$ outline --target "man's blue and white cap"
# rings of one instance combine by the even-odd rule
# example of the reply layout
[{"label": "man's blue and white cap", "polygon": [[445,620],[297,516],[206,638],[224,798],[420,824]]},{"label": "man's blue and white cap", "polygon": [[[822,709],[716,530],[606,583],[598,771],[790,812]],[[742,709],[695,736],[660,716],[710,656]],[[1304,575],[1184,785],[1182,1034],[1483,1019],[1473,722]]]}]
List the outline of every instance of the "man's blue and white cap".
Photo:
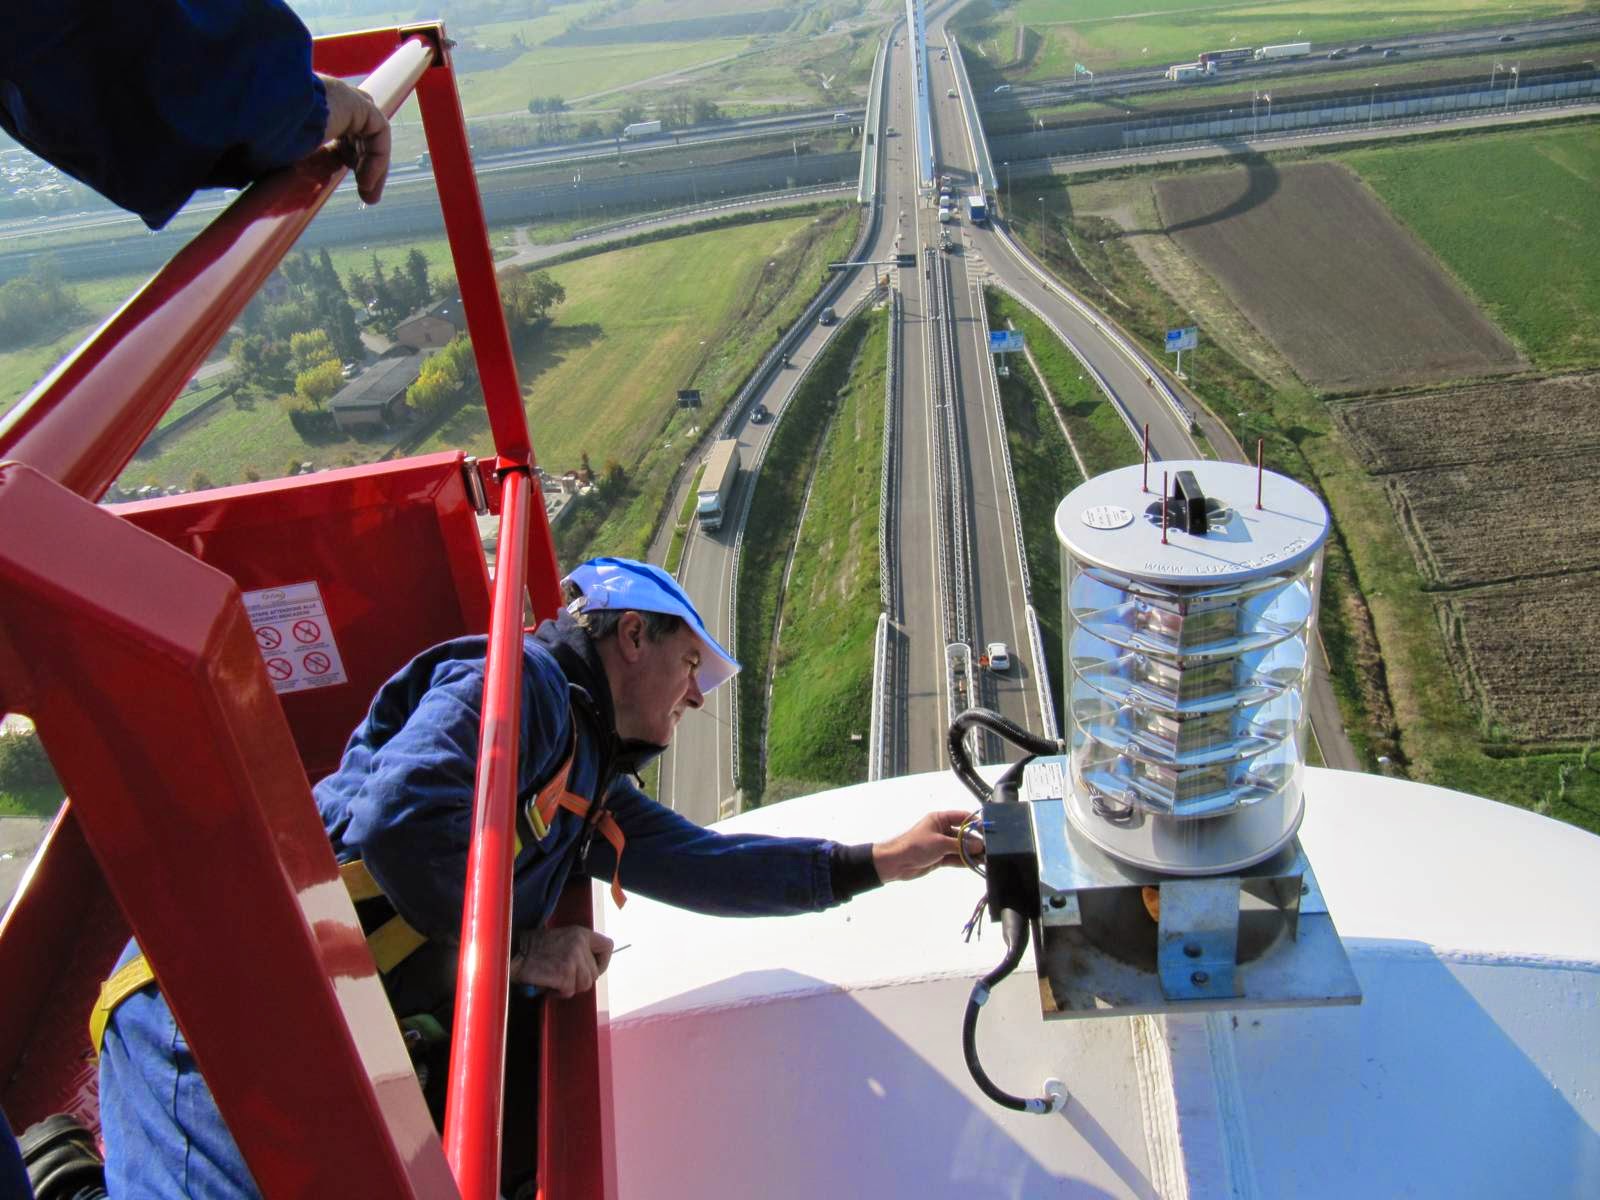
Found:
[{"label": "man's blue and white cap", "polygon": [[710,634],[694,605],[672,577],[654,565],[623,558],[599,557],[579,565],[562,582],[574,585],[582,594],[582,600],[573,602],[584,611],[631,610],[675,615],[684,619],[706,649],[696,679],[702,693],[709,693],[740,671],[740,664]]}]

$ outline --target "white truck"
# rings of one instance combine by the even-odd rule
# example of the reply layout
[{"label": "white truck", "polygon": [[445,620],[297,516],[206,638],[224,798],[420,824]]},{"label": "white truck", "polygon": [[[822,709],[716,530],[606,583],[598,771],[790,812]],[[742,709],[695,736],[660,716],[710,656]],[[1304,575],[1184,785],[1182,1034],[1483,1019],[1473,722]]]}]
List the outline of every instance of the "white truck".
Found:
[{"label": "white truck", "polygon": [[624,126],[621,134],[624,139],[638,139],[662,133],[662,121],[658,119],[631,123]]},{"label": "white truck", "polygon": [[1206,76],[1215,74],[1215,64],[1196,62],[1176,64],[1169,67],[1165,73],[1166,80],[1176,82],[1192,81]]},{"label": "white truck", "polygon": [[1254,55],[1255,61],[1264,61],[1309,56],[1311,49],[1311,43],[1307,42],[1292,43],[1264,46],[1255,50]]},{"label": "white truck", "polygon": [[708,531],[719,529],[724,517],[728,499],[738,474],[740,462],[738,440],[729,438],[717,441],[711,447],[697,491],[696,512],[702,529]]}]

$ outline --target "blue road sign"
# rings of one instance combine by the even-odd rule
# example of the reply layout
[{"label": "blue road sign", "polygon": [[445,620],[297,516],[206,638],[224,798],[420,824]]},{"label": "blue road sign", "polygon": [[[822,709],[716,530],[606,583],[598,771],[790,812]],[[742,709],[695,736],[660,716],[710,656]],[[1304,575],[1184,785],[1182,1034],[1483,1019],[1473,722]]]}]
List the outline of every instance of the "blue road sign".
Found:
[{"label": "blue road sign", "polygon": [[1186,327],[1166,331],[1165,338],[1165,349],[1169,354],[1184,350],[1192,350],[1197,347],[1198,337],[1198,327]]},{"label": "blue road sign", "polygon": [[1024,347],[1024,335],[1017,331],[991,331],[989,335],[989,349],[991,353],[1021,352]]}]

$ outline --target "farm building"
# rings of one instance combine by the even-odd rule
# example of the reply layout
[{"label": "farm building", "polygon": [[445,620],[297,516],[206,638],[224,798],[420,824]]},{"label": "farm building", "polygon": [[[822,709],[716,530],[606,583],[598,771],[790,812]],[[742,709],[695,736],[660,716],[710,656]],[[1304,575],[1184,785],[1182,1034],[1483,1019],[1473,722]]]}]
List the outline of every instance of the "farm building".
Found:
[{"label": "farm building", "polygon": [[343,431],[387,428],[394,425],[404,403],[406,391],[418,376],[424,356],[418,352],[382,360],[356,377],[327,402],[327,409],[333,414],[337,428]]},{"label": "farm building", "polygon": [[396,344],[416,351],[441,348],[466,330],[464,310],[459,297],[451,297],[438,301],[400,322],[395,328],[394,339]]}]

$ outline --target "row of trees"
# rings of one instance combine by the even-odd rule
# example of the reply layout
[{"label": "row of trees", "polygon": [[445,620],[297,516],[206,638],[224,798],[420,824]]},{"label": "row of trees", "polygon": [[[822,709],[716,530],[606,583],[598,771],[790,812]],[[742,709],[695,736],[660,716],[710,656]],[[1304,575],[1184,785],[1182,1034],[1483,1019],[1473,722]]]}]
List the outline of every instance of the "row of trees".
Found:
[{"label": "row of trees", "polygon": [[352,270],[347,277],[349,293],[378,319],[379,324],[389,329],[412,313],[426,307],[435,297],[426,256],[418,249],[412,248],[402,267],[391,274],[386,273],[376,253],[372,256],[372,268],[370,274]]},{"label": "row of trees", "polygon": [[[304,252],[285,258],[279,269],[280,284],[270,284],[249,303],[240,318],[241,335],[230,350],[240,388],[252,393],[281,394],[293,386],[294,375],[326,359],[333,359],[335,375],[340,361],[361,359],[365,354],[349,297],[326,249],[314,257]],[[317,330],[326,346],[312,361],[305,348],[297,358],[293,346],[294,336]]]},{"label": "row of trees", "polygon": [[461,334],[423,362],[419,375],[407,390],[407,405],[424,418],[434,418],[460,404],[479,377],[468,336]]},{"label": "row of trees", "polygon": [[74,291],[63,284],[58,263],[53,258],[43,257],[34,260],[27,275],[13,279],[0,286],[0,345],[14,347],[55,337],[86,316]]}]

